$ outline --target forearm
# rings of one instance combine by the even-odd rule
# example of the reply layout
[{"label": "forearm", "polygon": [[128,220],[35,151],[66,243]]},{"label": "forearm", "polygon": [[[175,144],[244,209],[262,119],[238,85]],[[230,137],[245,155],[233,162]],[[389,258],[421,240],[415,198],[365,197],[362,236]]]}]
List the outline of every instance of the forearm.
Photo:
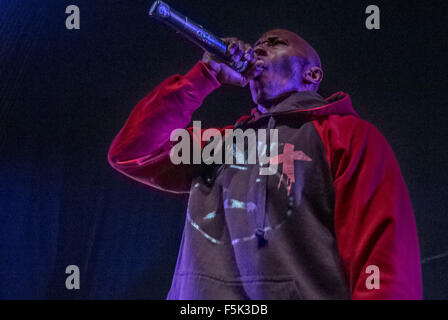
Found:
[{"label": "forearm", "polygon": [[207,95],[221,85],[203,63],[199,61],[185,76],[175,75],[165,80],[137,104],[126,123],[112,142],[108,155],[109,161],[113,166],[131,162],[136,159],[147,158],[156,153],[168,142],[172,131],[179,128],[186,128],[190,121],[192,113],[200,106]]}]

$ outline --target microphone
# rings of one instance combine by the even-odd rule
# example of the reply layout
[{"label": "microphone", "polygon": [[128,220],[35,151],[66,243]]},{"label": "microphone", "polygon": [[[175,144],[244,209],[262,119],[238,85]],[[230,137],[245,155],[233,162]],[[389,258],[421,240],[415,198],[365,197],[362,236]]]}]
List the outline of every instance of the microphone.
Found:
[{"label": "microphone", "polygon": [[163,22],[194,43],[198,46],[214,55],[221,61],[240,73],[246,70],[248,63],[247,61],[234,62],[231,58],[227,51],[227,44],[222,40],[214,35],[203,27],[182,14],[173,9],[167,4],[162,1],[155,1],[152,5],[149,12],[149,16]]}]

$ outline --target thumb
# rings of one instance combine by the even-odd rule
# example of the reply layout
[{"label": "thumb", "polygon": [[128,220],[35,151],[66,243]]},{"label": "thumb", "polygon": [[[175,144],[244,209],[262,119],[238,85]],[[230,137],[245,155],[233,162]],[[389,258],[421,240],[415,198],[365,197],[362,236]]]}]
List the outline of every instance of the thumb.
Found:
[{"label": "thumb", "polygon": [[244,87],[248,84],[248,79],[240,73],[234,70],[230,67],[224,64],[223,63],[220,75],[222,79],[222,83],[223,83]]},{"label": "thumb", "polygon": [[221,71],[221,64],[215,61],[210,53],[206,51],[205,50],[202,59],[202,60],[215,74],[216,77]]},{"label": "thumb", "polygon": [[236,85],[241,87],[245,87],[249,81],[248,80],[248,79],[241,74],[233,70],[228,71],[230,72],[225,73],[226,75],[225,83]]},{"label": "thumb", "polygon": [[246,87],[249,82],[248,78],[245,77],[241,75],[239,83],[239,86],[244,87]]}]

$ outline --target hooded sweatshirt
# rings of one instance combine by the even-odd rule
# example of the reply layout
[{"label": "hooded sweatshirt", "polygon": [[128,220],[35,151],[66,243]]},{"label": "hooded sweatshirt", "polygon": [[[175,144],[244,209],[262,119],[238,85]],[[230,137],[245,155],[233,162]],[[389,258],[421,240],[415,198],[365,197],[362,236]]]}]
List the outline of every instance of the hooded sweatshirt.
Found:
[{"label": "hooded sweatshirt", "polygon": [[[171,162],[170,151],[176,143],[169,140],[172,130],[188,127],[192,114],[220,84],[204,63],[198,62],[185,76],[175,75],[162,82],[135,107],[126,123],[113,141],[107,158],[112,167],[127,176],[152,187],[169,192],[189,193],[188,208],[178,258],[168,299],[422,299],[421,273],[417,233],[411,204],[398,164],[387,142],[375,127],[359,117],[352,107],[349,95],[339,92],[326,99],[314,92],[308,91],[294,93],[264,114],[256,108],[234,124],[223,129],[278,129],[278,153],[270,158],[270,163],[279,165],[274,175],[260,175],[260,164],[176,165]],[[189,128],[191,140],[203,147],[199,129]],[[273,145],[268,140],[267,149],[272,150]]]}]

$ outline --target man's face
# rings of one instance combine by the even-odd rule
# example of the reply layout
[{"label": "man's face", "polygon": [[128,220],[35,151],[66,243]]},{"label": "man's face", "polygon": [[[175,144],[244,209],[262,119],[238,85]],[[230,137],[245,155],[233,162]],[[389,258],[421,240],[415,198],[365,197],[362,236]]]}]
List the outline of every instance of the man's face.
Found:
[{"label": "man's face", "polygon": [[254,45],[254,50],[258,58],[264,61],[265,68],[261,75],[250,81],[250,88],[252,96],[254,102],[265,107],[269,107],[278,97],[290,92],[299,90],[302,80],[302,61],[303,53],[301,50],[300,38],[295,34],[286,30],[271,30],[264,34]]}]

